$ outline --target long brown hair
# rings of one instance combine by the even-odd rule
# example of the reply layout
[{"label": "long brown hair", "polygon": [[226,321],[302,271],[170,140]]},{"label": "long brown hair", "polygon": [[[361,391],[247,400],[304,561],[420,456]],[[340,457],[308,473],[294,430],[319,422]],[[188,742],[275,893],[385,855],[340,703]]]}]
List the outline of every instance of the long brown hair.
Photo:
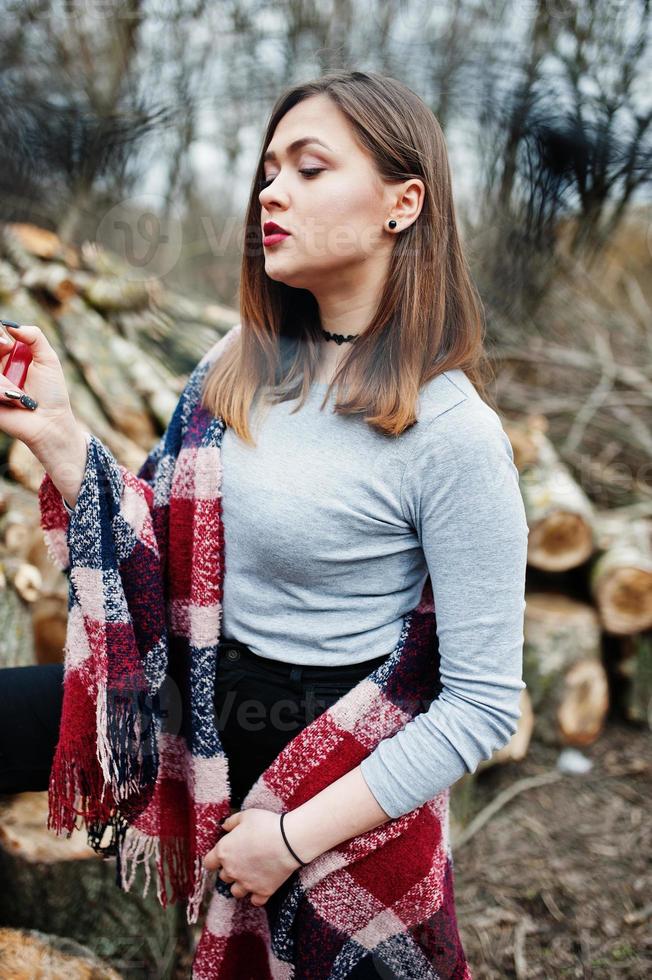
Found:
[{"label": "long brown hair", "polygon": [[374,72],[331,71],[318,79],[291,87],[278,98],[269,120],[251,190],[245,221],[245,243],[241,268],[239,343],[229,344],[209,372],[203,387],[202,405],[228,424],[245,442],[255,446],[248,424],[249,409],[264,388],[271,403],[300,398],[297,410],[303,405],[318,366],[321,325],[317,303],[310,291],[290,287],[265,275],[262,244],[260,190],[265,177],[263,155],[282,116],[303,99],[324,93],[339,107],[372,157],[382,179],[399,182],[418,176],[425,184],[424,204],[416,220],[396,238],[383,291],[373,318],[339,367],[324,397],[338,384],[335,411],[340,414],[364,413],[364,420],[382,434],[398,436],[418,419],[415,410],[419,389],[437,374],[461,367],[482,397],[488,401],[486,382],[493,369],[484,348],[484,311],[468,267],[458,233],[445,138],[437,120],[421,98],[399,80]]}]

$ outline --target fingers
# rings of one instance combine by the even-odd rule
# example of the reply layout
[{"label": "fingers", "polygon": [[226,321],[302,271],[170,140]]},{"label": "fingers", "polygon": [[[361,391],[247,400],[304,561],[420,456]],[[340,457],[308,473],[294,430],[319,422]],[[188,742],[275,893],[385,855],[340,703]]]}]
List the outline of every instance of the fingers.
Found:
[{"label": "fingers", "polygon": [[222,866],[218,866],[217,871],[219,878],[226,883],[232,885],[230,890],[234,897],[240,899],[244,898],[249,894],[249,890],[239,883],[232,877],[226,874]]},{"label": "fingers", "polygon": [[[44,333],[38,326],[32,325],[19,325],[15,321],[2,319],[0,321],[8,332],[10,337],[15,341],[19,341],[30,346],[32,355],[35,360],[39,360],[39,354],[43,354],[52,348]],[[0,348],[0,353],[4,352],[4,343]]]},{"label": "fingers", "polygon": [[211,871],[221,869],[220,859],[215,851],[215,848],[214,848],[205,855],[202,862],[205,869]]},{"label": "fingers", "polygon": [[4,357],[10,355],[14,348],[16,342],[4,333],[0,333],[0,364],[2,364]]},{"label": "fingers", "polygon": [[14,321],[6,319],[0,321],[6,329],[10,331],[10,337],[21,342],[33,344],[36,339],[36,332],[40,332],[38,327],[31,325],[26,326],[18,324]]},{"label": "fingers", "polygon": [[268,896],[260,895],[252,892],[250,899],[252,905],[259,907],[265,904],[268,900]]},{"label": "fingers", "polygon": [[[33,410],[37,407],[37,402],[25,393],[15,382],[10,380],[5,375],[0,375],[0,404],[4,405],[17,403]],[[0,358],[5,354],[10,354],[14,347],[16,342],[2,333],[0,336]],[[2,320],[1,322],[6,326],[12,326],[14,321],[8,321]]]},{"label": "fingers", "polygon": [[227,884],[232,884],[231,892],[235,898],[242,899],[250,895],[251,904],[255,906],[261,906],[266,903],[269,897],[255,892],[251,892],[242,885],[236,882],[236,880],[225,873],[222,866],[217,866],[218,877]]},{"label": "fingers", "polygon": [[21,406],[33,411],[38,407],[38,402],[22,390],[7,378],[3,375],[0,375],[0,404],[6,406],[10,404]]},{"label": "fingers", "polygon": [[22,406],[27,409],[34,411],[38,406],[38,402],[30,396],[18,389],[8,388],[0,392],[2,396],[2,405],[14,404]]},{"label": "fingers", "polygon": [[230,889],[233,896],[239,899],[246,897],[249,893],[247,889],[240,885],[234,884]]}]

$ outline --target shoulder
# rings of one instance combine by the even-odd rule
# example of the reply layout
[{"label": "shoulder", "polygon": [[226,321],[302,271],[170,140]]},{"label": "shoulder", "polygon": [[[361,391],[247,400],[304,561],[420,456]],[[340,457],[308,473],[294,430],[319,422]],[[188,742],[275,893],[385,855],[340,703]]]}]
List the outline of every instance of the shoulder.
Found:
[{"label": "shoulder", "polygon": [[203,356],[197,365],[197,369],[212,365],[221,355],[227,347],[239,337],[241,332],[241,323],[239,322],[227,329],[226,333],[216,342],[209,349]]},{"label": "shoulder", "polygon": [[498,413],[484,401],[462,369],[453,369],[439,375],[424,386],[420,393],[420,409],[417,427],[420,433],[417,450],[424,455],[434,451],[459,458],[473,458],[475,454],[482,451],[504,453],[513,458],[512,448]]},{"label": "shoulder", "polygon": [[197,404],[201,401],[203,388],[206,378],[211,367],[229,345],[239,336],[240,330],[240,323],[227,329],[226,333],[206,351],[185,381],[174,414],[184,420],[183,425],[187,421]]},{"label": "shoulder", "polygon": [[419,420],[420,424],[426,424],[443,415],[456,406],[478,395],[465,373],[460,369],[454,369],[438,375],[425,384],[421,389],[419,395]]},{"label": "shoulder", "polygon": [[495,519],[523,529],[527,525],[512,446],[497,412],[485,402],[463,372],[454,370],[439,376],[422,389],[424,406],[423,416],[414,428],[420,430],[413,444],[403,476],[402,491],[403,506],[415,522],[425,514],[436,515],[439,521],[464,521],[473,526]]}]

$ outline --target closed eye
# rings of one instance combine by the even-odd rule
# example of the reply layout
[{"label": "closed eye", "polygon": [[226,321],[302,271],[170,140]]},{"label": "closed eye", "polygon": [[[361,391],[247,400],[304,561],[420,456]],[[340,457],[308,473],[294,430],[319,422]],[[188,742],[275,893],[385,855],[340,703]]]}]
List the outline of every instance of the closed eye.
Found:
[{"label": "closed eye", "polygon": [[[326,168],[305,168],[298,171],[308,179],[312,179],[324,170]],[[275,178],[268,178],[268,179],[260,181],[260,188],[263,189],[267,187]]]}]

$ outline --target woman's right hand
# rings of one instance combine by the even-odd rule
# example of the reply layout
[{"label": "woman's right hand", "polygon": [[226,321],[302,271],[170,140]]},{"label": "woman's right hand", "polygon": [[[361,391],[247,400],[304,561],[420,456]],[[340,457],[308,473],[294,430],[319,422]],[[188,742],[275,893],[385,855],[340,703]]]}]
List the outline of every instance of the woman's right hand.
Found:
[{"label": "woman's right hand", "polygon": [[[47,441],[50,433],[61,437],[68,427],[72,431],[76,424],[72,410],[62,367],[57,354],[40,328],[32,325],[15,328],[8,326],[0,328],[4,337],[10,336],[9,343],[0,343],[0,430],[13,438],[20,439],[34,452]],[[20,388],[8,380],[3,372],[16,339],[28,344],[31,350],[32,358],[27,374],[24,388]],[[7,398],[4,390],[23,391],[38,403],[35,410],[24,407],[19,401]]]}]

